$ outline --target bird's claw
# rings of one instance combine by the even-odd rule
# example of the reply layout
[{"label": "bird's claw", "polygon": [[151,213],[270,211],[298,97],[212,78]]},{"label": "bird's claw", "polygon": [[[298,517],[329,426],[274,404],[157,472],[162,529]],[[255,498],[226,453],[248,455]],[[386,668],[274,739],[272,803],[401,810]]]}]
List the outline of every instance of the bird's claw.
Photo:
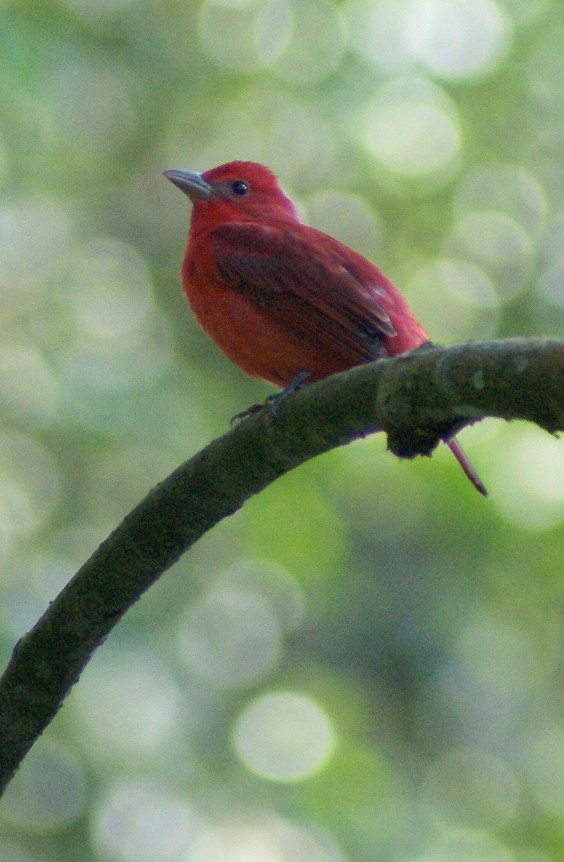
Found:
[{"label": "bird's claw", "polygon": [[306,370],[302,370],[295,375],[290,382],[281,392],[268,395],[263,404],[255,404],[243,411],[234,415],[231,419],[231,425],[266,408],[270,408],[272,416],[276,415],[280,407],[286,400],[290,396],[299,390],[307,380],[311,373]]},{"label": "bird's claw", "polygon": [[265,403],[261,404],[256,403],[252,405],[245,410],[237,413],[231,417],[230,424],[233,425],[238,421],[242,420],[248,416],[256,413],[262,410],[266,406]]},{"label": "bird's claw", "polygon": [[270,407],[272,415],[276,415],[280,407],[287,399],[290,396],[299,390],[307,380],[311,373],[306,370],[302,370],[295,375],[290,382],[281,392],[272,394],[267,397],[265,401],[265,405]]}]

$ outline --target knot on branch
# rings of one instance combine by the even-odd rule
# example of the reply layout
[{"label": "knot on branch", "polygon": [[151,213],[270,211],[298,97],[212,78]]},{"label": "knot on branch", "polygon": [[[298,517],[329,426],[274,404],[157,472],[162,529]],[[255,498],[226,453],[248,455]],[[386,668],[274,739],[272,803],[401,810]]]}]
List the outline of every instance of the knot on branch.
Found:
[{"label": "knot on branch", "polygon": [[429,366],[428,373],[421,373],[421,349],[394,359],[394,366],[389,373],[383,373],[377,395],[376,406],[382,429],[387,434],[387,447],[395,456],[411,459],[418,455],[429,456],[441,441],[451,438],[463,427],[479,419],[470,405],[465,410],[453,405],[453,382],[446,377],[437,361],[436,353],[445,350],[440,348],[425,347],[425,353]]}]

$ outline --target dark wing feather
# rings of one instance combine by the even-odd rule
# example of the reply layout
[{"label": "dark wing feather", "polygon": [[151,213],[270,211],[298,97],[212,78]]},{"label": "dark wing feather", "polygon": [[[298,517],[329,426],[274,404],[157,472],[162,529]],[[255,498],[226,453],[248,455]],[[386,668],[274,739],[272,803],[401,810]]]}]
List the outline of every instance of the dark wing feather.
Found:
[{"label": "dark wing feather", "polygon": [[243,295],[289,333],[298,338],[363,362],[383,354],[382,338],[395,336],[396,332],[387,313],[377,299],[387,282],[375,267],[334,239],[304,225],[269,226],[250,222],[226,224],[212,232],[211,239],[215,263],[225,285]]}]

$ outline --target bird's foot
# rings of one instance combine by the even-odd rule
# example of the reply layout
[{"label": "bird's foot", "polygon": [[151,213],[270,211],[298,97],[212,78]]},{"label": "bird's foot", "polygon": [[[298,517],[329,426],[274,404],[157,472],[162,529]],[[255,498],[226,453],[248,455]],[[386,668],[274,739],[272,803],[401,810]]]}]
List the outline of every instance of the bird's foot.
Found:
[{"label": "bird's foot", "polygon": [[243,411],[240,412],[231,417],[230,424],[233,425],[237,422],[242,420],[248,416],[252,415],[264,409],[265,405],[264,403],[258,403],[252,405]]},{"label": "bird's foot", "polygon": [[302,387],[310,375],[310,371],[302,370],[295,375],[287,386],[280,392],[269,395],[262,404],[254,404],[245,410],[234,415],[231,419],[232,424],[258,412],[266,408],[270,409],[272,416],[276,415],[280,407],[288,398]]},{"label": "bird's foot", "polygon": [[269,406],[273,416],[276,415],[280,407],[288,398],[302,387],[310,375],[310,371],[302,370],[295,375],[290,382],[281,392],[272,394],[266,398],[264,406]]}]

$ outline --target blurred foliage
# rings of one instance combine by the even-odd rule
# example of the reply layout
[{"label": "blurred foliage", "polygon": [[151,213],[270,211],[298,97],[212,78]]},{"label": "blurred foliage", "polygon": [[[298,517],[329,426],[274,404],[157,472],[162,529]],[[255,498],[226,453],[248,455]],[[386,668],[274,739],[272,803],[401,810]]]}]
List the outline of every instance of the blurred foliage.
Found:
[{"label": "blurred foliage", "polygon": [[[178,274],[187,217],[186,202],[160,174],[169,167],[204,169],[235,158],[260,160],[274,169],[308,221],[358,248],[393,278],[435,340],[561,333],[564,320],[564,52],[564,5],[558,0],[187,0],[44,0],[0,5],[0,302],[2,307],[0,397],[0,643],[3,658],[106,533],[165,474],[228,426],[229,417],[269,391],[231,366],[198,330],[180,293]],[[15,862],[97,860],[104,862],[415,862],[555,862],[564,858],[564,742],[561,623],[564,546],[564,448],[536,428],[487,421],[462,435],[491,494],[486,502],[477,496],[445,451],[428,461],[398,462],[379,436],[329,454],[279,481],[202,541],[137,604],[98,653],[0,804],[0,858]]]}]

